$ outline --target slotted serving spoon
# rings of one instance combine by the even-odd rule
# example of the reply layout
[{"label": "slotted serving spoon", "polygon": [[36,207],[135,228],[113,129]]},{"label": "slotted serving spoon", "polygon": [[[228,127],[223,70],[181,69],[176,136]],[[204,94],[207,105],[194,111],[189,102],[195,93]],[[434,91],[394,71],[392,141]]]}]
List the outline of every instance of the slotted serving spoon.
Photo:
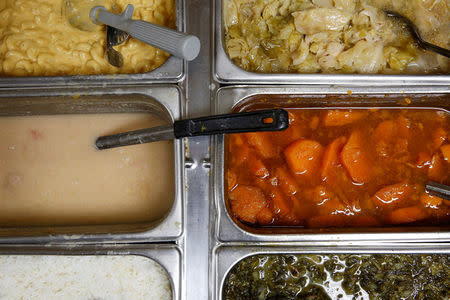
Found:
[{"label": "slotted serving spoon", "polygon": [[406,24],[412,36],[417,42],[419,46],[420,47],[426,50],[430,50],[439,54],[447,57],[450,58],[450,50],[443,48],[425,41],[422,39],[417,28],[412,22],[412,21],[407,18],[404,16],[392,11],[388,10],[384,10],[384,11],[388,17],[392,17],[397,19]]},{"label": "slotted serving spoon", "polygon": [[107,25],[106,28],[106,57],[108,61],[111,65],[119,68],[123,66],[123,58],[122,54],[114,49],[113,47],[121,44],[125,42],[128,37],[127,33],[113,27]]},{"label": "slotted serving spoon", "polygon": [[163,140],[177,139],[187,137],[233,133],[264,131],[280,131],[288,128],[289,124],[289,117],[287,111],[280,109],[271,109],[269,110],[262,110],[242,113],[228,114],[176,121],[175,120],[174,124],[139,130],[121,133],[113,135],[99,137],[95,143],[96,147],[100,150],[124,146],[146,143]]},{"label": "slotted serving spoon", "polygon": [[122,30],[137,39],[151,45],[168,52],[177,57],[185,59],[189,61],[195,59],[199,53],[200,49],[200,41],[196,36],[190,35],[140,20],[132,20],[132,16],[134,9],[133,5],[129,4],[121,14],[116,14],[110,13],[106,7],[112,6],[111,1],[105,0],[64,0],[63,12],[70,24],[79,29],[85,31],[94,31],[98,25],[104,24]]}]

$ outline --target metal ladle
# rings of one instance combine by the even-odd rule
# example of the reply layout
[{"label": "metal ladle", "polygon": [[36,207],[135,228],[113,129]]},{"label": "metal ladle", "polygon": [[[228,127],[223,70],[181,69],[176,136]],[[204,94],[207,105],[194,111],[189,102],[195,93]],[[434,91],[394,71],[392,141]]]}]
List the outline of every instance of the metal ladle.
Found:
[{"label": "metal ladle", "polygon": [[168,52],[175,56],[189,61],[194,59],[198,56],[200,49],[200,41],[196,36],[190,35],[140,20],[131,20],[134,8],[131,4],[127,5],[125,11],[120,14],[114,14],[109,12],[102,4],[108,4],[108,0],[64,0],[64,13],[70,24],[78,29],[86,31],[91,31],[95,30],[96,26],[104,24],[122,30],[138,40]]},{"label": "metal ladle", "polygon": [[384,10],[384,11],[388,17],[393,17],[399,20],[405,24],[406,24],[412,36],[417,42],[419,46],[420,47],[426,50],[430,50],[439,54],[448,57],[446,58],[450,58],[450,50],[446,49],[430,43],[423,40],[420,35],[416,26],[407,18],[395,12],[388,10]]},{"label": "metal ladle", "polygon": [[249,112],[219,115],[190,119],[175,121],[173,124],[151,128],[143,129],[111,135],[99,137],[95,142],[96,148],[102,150],[118,147],[152,142],[164,140],[177,139],[185,137],[212,135],[230,133],[254,132],[259,131],[279,131],[287,129],[289,125],[289,117],[287,111],[282,109],[271,109],[269,110],[261,110]]}]

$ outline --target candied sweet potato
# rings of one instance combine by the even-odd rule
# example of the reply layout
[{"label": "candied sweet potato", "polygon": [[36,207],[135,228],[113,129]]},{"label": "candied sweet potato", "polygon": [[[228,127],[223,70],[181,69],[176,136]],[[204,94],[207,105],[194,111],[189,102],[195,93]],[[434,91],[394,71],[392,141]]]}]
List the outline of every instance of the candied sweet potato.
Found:
[{"label": "candied sweet potato", "polygon": [[278,224],[287,225],[299,225],[301,221],[296,215],[294,209],[294,204],[295,196],[290,196],[284,195],[280,190],[274,187],[269,195],[271,200],[271,206],[274,217],[277,220]]},{"label": "candied sweet potato", "polygon": [[242,146],[244,143],[244,136],[245,135],[237,133],[239,134],[229,134],[227,138],[228,138],[230,145],[231,148],[238,146]]},{"label": "candied sweet potato", "polygon": [[319,117],[315,116],[310,120],[309,126],[311,130],[316,130],[318,128],[320,120]]},{"label": "candied sweet potato", "polygon": [[444,159],[441,157],[439,153],[437,153],[433,155],[428,171],[428,176],[430,180],[442,183],[447,179],[448,175],[448,166]]},{"label": "candied sweet potato", "polygon": [[250,147],[246,145],[242,145],[244,146],[237,146],[231,149],[231,150],[233,154],[231,158],[231,165],[235,166],[239,166],[243,164],[250,156]]},{"label": "candied sweet potato", "polygon": [[402,204],[407,200],[408,200],[411,195],[413,191],[412,186],[406,183],[397,183],[399,184],[390,185],[383,188],[376,192],[376,194],[371,198],[375,206],[380,208],[387,207],[397,207]]},{"label": "candied sweet potato", "polygon": [[267,204],[265,196],[260,188],[249,186],[245,186],[239,185],[232,191],[229,194],[230,201],[232,210],[237,217],[241,220],[250,223],[256,223],[258,214],[260,213]]},{"label": "candied sweet potato", "polygon": [[273,216],[272,212],[269,208],[265,207],[261,209],[261,211],[257,214],[256,219],[257,217],[257,223],[261,225],[266,225],[270,224],[273,220]]},{"label": "candied sweet potato", "polygon": [[350,136],[343,148],[341,152],[341,160],[345,168],[350,176],[354,182],[361,183],[367,183],[372,177],[372,164],[370,156],[367,149],[364,143],[364,138],[362,132],[355,130]]},{"label": "candied sweet potato", "polygon": [[391,224],[397,224],[410,223],[422,220],[427,218],[428,216],[427,212],[423,209],[417,206],[409,206],[411,207],[406,207],[397,209],[393,211],[389,214],[389,220]]},{"label": "candied sweet potato", "polygon": [[396,125],[394,121],[392,120],[385,120],[380,123],[377,126],[374,132],[374,137],[376,141],[385,140],[389,140],[395,137]]},{"label": "candied sweet potato", "polygon": [[396,120],[396,133],[397,137],[402,138],[406,138],[408,137],[410,133],[411,123],[409,119],[402,115],[400,115]]},{"label": "candied sweet potato", "polygon": [[237,177],[236,173],[230,170],[229,169],[226,173],[226,175],[228,191],[230,191],[236,186],[237,182]]},{"label": "candied sweet potato", "polygon": [[432,140],[434,148],[435,149],[439,149],[442,144],[446,141],[447,137],[447,133],[442,127],[438,127],[432,134]]},{"label": "candied sweet potato", "polygon": [[313,174],[317,172],[320,165],[323,149],[320,143],[312,140],[297,140],[289,145],[284,151],[285,158],[288,165],[293,173],[299,175],[308,175]]},{"label": "candied sweet potato", "polygon": [[441,146],[440,149],[443,156],[445,160],[449,163],[450,163],[450,144],[448,144]]},{"label": "candied sweet potato", "polygon": [[443,199],[439,197],[427,193],[423,193],[420,198],[420,202],[423,203],[421,204],[428,208],[432,208],[436,209],[437,208],[443,203]]},{"label": "candied sweet potato", "polygon": [[261,160],[257,158],[250,158],[248,162],[249,169],[251,173],[257,177],[262,178],[269,176],[269,171]]},{"label": "candied sweet potato", "polygon": [[385,120],[378,124],[375,130],[373,135],[375,142],[375,148],[378,155],[382,157],[387,157],[392,154],[393,150],[393,141],[395,141],[396,133],[396,123],[392,120]]},{"label": "candied sweet potato", "polygon": [[428,152],[422,151],[418,153],[416,160],[416,165],[418,168],[422,168],[427,166],[431,164],[432,156]]},{"label": "candied sweet potato", "polygon": [[328,127],[335,126],[341,126],[350,124],[360,120],[366,115],[366,113],[362,111],[346,110],[337,109],[335,110],[331,110],[327,111],[323,121],[324,125]]},{"label": "candied sweet potato", "polygon": [[274,188],[271,192],[270,197],[272,201],[273,213],[280,216],[281,218],[282,219],[291,215],[292,205],[291,199],[282,194],[278,189]]},{"label": "candied sweet potato", "polygon": [[248,133],[244,133],[247,138],[248,143],[255,148],[258,154],[263,158],[268,158],[273,157],[276,153],[276,152],[267,134],[267,132],[252,132]]},{"label": "candied sweet potato", "polygon": [[275,176],[277,179],[277,184],[281,189],[285,195],[293,195],[297,193],[298,191],[298,186],[295,180],[292,175],[291,175],[287,169],[280,167],[275,170]]},{"label": "candied sweet potato", "polygon": [[325,215],[338,214],[343,213],[346,209],[346,207],[335,193],[331,190],[325,186],[321,185],[316,187],[307,193],[306,199],[313,203],[316,210],[319,215]]},{"label": "candied sweet potato", "polygon": [[346,142],[346,138],[343,136],[334,140],[329,144],[326,147],[323,155],[321,171],[321,180],[327,180],[330,176],[332,174],[333,168],[337,167],[340,163],[340,158],[339,156],[342,149]]}]

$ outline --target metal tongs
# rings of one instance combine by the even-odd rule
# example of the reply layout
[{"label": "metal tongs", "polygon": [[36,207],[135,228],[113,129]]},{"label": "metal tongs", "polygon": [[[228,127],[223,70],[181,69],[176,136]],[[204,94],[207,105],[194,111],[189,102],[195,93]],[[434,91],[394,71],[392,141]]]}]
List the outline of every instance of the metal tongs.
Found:
[{"label": "metal tongs", "polygon": [[287,111],[282,109],[271,109],[269,110],[262,110],[242,113],[228,114],[176,121],[170,125],[138,130],[112,135],[99,137],[95,143],[97,148],[101,150],[118,147],[152,142],[162,140],[179,139],[185,137],[212,135],[230,133],[237,133],[263,131],[280,131],[288,128],[289,124],[289,117]]},{"label": "metal tongs", "polygon": [[434,182],[431,181],[427,183],[425,187],[426,191],[435,196],[448,200],[450,200],[450,186]]}]

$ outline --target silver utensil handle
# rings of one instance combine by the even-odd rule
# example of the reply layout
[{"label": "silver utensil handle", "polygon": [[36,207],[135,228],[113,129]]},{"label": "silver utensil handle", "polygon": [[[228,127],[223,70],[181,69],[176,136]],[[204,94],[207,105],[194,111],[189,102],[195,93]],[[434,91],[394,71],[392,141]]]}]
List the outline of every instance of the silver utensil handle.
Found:
[{"label": "silver utensil handle", "polygon": [[200,41],[196,36],[190,35],[167,28],[140,20],[132,20],[131,18],[134,8],[132,5],[128,5],[123,13],[118,15],[110,13],[106,8],[100,6],[94,7],[91,11],[91,17],[95,22],[105,24],[117,28],[126,32],[135,38],[156,47],[168,52],[176,56],[189,61],[194,59],[198,56],[200,49]]},{"label": "silver utensil handle", "polygon": [[426,184],[426,191],[433,195],[440,197],[447,200],[450,200],[450,186],[449,186],[435,182],[431,182],[431,181]]},{"label": "silver utensil handle", "polygon": [[151,128],[143,129],[106,136],[103,136],[98,138],[95,143],[97,149],[101,150],[131,145],[147,143],[164,140],[171,140],[175,138],[173,125],[168,125]]},{"label": "silver utensil handle", "polygon": [[190,61],[194,59],[198,56],[200,49],[200,42],[197,37],[179,32],[163,27],[140,20],[133,20],[128,22],[129,26],[127,32],[132,36],[137,39],[161,49],[162,49],[176,56]]}]

